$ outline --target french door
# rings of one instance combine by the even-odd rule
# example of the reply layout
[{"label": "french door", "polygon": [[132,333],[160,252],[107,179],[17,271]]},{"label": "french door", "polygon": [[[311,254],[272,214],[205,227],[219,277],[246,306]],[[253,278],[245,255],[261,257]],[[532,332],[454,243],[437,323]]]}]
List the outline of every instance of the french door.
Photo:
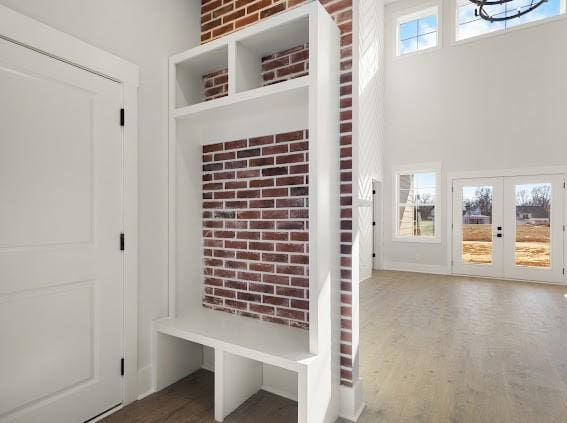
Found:
[{"label": "french door", "polygon": [[453,184],[453,272],[459,274],[550,282],[564,282],[564,272],[564,175],[537,175],[508,177],[465,179],[456,180]]}]

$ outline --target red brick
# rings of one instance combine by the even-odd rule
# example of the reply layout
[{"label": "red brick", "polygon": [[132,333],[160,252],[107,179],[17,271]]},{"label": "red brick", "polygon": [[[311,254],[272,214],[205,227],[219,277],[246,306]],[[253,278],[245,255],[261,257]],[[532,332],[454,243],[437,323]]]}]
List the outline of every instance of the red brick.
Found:
[{"label": "red brick", "polygon": [[262,260],[266,262],[283,263],[287,263],[288,261],[288,255],[284,254],[278,254],[262,253]]},{"label": "red brick", "polygon": [[290,278],[286,275],[272,274],[264,274],[262,277],[262,281],[265,283],[283,285],[289,285]]},{"label": "red brick", "polygon": [[304,320],[305,318],[304,313],[303,311],[293,310],[285,308],[280,308],[278,307],[276,311],[276,315],[280,317],[296,319],[297,320]]},{"label": "red brick", "polygon": [[303,153],[297,153],[293,154],[276,156],[276,163],[279,164],[300,163],[305,161],[305,158]]},{"label": "red brick", "polygon": [[249,281],[258,282],[262,281],[261,280],[261,274],[257,273],[243,272],[238,272],[238,279]]},{"label": "red brick", "polygon": [[283,133],[276,135],[276,141],[277,143],[295,141],[304,139],[304,131],[295,131],[291,132]]},{"label": "red brick", "polygon": [[270,251],[274,251],[274,243],[264,242],[250,242],[249,245],[249,249],[251,250]]},{"label": "red brick", "polygon": [[216,288],[214,291],[215,296],[223,297],[228,298],[236,298],[236,292],[234,291],[220,288]]},{"label": "red brick", "polygon": [[272,315],[275,313],[275,308],[271,306],[268,306],[260,304],[250,304],[249,307],[250,311],[252,311],[258,313]]},{"label": "red brick", "polygon": [[303,275],[305,274],[305,270],[302,266],[282,265],[278,265],[276,269],[277,273],[281,274],[294,275]]},{"label": "red brick", "polygon": [[288,188],[271,188],[267,189],[263,189],[261,192],[263,197],[284,197],[288,196]]},{"label": "red brick", "polygon": [[299,185],[303,185],[305,182],[305,178],[302,176],[291,176],[287,177],[280,177],[276,179],[276,186],[284,186]]},{"label": "red brick", "polygon": [[252,263],[248,266],[250,271],[263,272],[274,272],[274,266],[273,264],[263,263]]},{"label": "red brick", "polygon": [[287,241],[289,238],[289,233],[287,232],[263,232],[262,235],[262,239],[264,240],[283,241]]},{"label": "red brick", "polygon": [[274,186],[275,182],[275,180],[270,178],[271,179],[265,179],[251,180],[249,184],[251,189],[252,188],[269,187]]},{"label": "red brick", "polygon": [[263,303],[270,304],[278,306],[287,307],[289,307],[290,301],[288,298],[277,297],[275,296],[263,295]]},{"label": "red brick", "polygon": [[289,287],[283,287],[277,286],[276,289],[276,294],[278,295],[290,297],[301,298],[305,298],[304,291],[305,290],[297,288]]},{"label": "red brick", "polygon": [[262,213],[262,219],[287,219],[291,216],[288,210],[263,210]]},{"label": "red brick", "polygon": [[251,291],[264,293],[269,294],[273,294],[275,289],[274,286],[265,284],[263,283],[250,283],[248,289]]},{"label": "red brick", "polygon": [[300,253],[304,253],[305,251],[304,244],[302,243],[277,243],[276,246],[276,251],[279,252]]}]

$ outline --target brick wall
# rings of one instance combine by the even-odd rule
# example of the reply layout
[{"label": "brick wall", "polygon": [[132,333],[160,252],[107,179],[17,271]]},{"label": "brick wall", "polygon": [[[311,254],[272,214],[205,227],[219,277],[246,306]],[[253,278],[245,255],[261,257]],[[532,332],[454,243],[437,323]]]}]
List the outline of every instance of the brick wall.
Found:
[{"label": "brick wall", "polygon": [[262,79],[264,85],[269,85],[285,81],[307,75],[309,72],[309,50],[308,43],[283,51],[261,58],[262,66]]},{"label": "brick wall", "polygon": [[228,95],[228,69],[223,69],[218,71],[204,75],[202,76],[203,82],[203,101],[207,101],[226,96]]},{"label": "brick wall", "polygon": [[306,130],[203,146],[203,183],[204,291],[203,304],[207,307],[301,328],[308,328],[309,289],[308,276],[308,143]]},{"label": "brick wall", "polygon": [[[353,0],[319,0],[335,20],[341,32],[341,48],[340,111],[341,179],[341,221],[340,225],[341,235],[341,346],[341,384],[351,387],[353,378],[352,371],[353,362],[352,339],[352,260],[351,256],[352,250],[352,35],[352,16]],[[250,25],[260,20],[299,5],[306,3],[310,0],[202,0],[201,39],[204,43]]]}]

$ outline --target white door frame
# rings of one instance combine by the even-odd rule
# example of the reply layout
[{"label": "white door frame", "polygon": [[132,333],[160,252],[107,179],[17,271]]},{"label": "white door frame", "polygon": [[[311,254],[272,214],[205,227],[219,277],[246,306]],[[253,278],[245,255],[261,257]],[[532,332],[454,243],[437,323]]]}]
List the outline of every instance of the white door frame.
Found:
[{"label": "white door frame", "polygon": [[[567,166],[551,166],[547,167],[519,168],[510,169],[469,171],[447,172],[446,196],[445,194],[447,215],[446,226],[446,242],[447,248],[446,253],[447,267],[450,274],[454,274],[452,264],[453,239],[452,235],[453,213],[453,182],[458,179],[504,177],[522,176],[563,174],[567,175]],[[563,246],[564,244],[563,258],[565,266],[567,266],[567,232],[563,232]],[[564,221],[567,225],[567,195],[564,195]],[[563,285],[567,280],[567,275],[563,276]],[[554,283],[552,282],[543,282],[546,283]]]},{"label": "white door frame", "polygon": [[123,389],[123,406],[137,399],[138,392],[137,381],[138,376],[137,347],[138,319],[137,315],[138,303],[138,242],[137,238],[138,212],[138,179],[137,175],[138,107],[139,68],[135,65],[62,32],[3,6],[0,6],[0,38],[10,41],[107,78],[122,84],[124,96],[124,107],[126,111],[126,123],[123,133],[124,157],[123,198],[124,204],[123,225],[126,236],[126,248],[124,252],[124,346],[125,370]]}]

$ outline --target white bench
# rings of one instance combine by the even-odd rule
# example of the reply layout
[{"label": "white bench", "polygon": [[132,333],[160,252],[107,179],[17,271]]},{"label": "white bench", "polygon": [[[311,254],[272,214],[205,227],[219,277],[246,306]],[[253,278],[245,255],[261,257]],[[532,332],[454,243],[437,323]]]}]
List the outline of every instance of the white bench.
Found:
[{"label": "white bench", "polygon": [[318,413],[310,408],[316,404],[309,405],[309,393],[315,389],[315,380],[310,380],[309,376],[320,361],[317,356],[309,353],[309,336],[308,331],[297,329],[222,312],[200,308],[189,315],[179,318],[166,318],[154,322],[153,345],[153,374],[154,390],[159,391],[187,375],[203,367],[203,346],[214,349],[215,395],[215,420],[220,422],[245,401],[261,389],[263,382],[263,363],[297,373],[298,422],[303,423],[310,421],[309,417]]}]

